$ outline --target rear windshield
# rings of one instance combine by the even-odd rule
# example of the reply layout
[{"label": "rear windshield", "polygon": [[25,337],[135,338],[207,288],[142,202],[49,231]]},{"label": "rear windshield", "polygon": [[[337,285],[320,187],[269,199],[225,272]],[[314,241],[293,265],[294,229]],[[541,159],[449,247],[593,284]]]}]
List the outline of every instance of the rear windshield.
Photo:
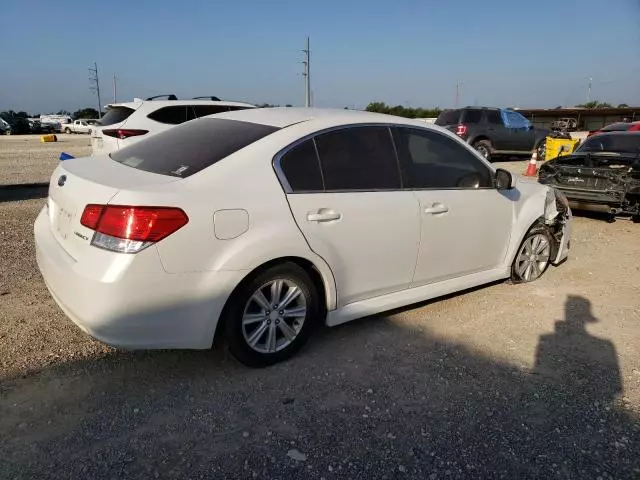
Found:
[{"label": "rear windshield", "polygon": [[461,110],[449,110],[441,113],[438,117],[435,123],[437,125],[449,125],[458,124],[460,116]]},{"label": "rear windshield", "polygon": [[110,107],[105,114],[99,121],[100,125],[104,126],[111,125],[122,122],[128,118],[135,110],[131,108],[122,106],[115,107]]},{"label": "rear windshield", "polygon": [[594,152],[610,152],[626,154],[640,154],[640,135],[630,134],[602,134],[600,135],[595,135],[587,139],[576,151],[581,153]]},{"label": "rear windshield", "polygon": [[277,127],[239,121],[213,118],[202,118],[185,123],[118,151],[110,153],[110,157],[118,162],[137,169],[159,174],[185,178],[202,170],[256,141],[278,130]]}]

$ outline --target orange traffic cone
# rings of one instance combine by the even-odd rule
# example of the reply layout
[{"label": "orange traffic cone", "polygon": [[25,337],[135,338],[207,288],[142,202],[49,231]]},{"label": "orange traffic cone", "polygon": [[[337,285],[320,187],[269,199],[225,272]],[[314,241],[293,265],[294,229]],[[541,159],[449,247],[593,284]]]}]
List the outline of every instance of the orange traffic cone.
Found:
[{"label": "orange traffic cone", "polygon": [[537,150],[533,150],[532,155],[527,168],[524,174],[524,176],[528,176],[533,177],[537,176],[537,156],[538,158]]}]

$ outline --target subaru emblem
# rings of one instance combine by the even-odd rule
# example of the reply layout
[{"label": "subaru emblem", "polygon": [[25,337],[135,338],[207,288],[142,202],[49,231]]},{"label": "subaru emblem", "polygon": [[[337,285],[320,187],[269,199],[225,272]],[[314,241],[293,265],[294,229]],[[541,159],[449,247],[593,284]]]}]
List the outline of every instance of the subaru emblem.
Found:
[{"label": "subaru emblem", "polygon": [[67,179],[66,175],[61,175],[58,180],[58,186],[63,187]]}]

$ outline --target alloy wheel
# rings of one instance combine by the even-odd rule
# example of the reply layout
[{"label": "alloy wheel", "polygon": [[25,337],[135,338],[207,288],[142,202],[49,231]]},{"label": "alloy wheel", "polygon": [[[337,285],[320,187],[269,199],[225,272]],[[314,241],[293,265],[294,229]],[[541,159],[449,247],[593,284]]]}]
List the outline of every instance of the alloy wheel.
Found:
[{"label": "alloy wheel", "polygon": [[250,297],[245,306],[242,321],[242,332],[247,345],[256,352],[263,353],[272,353],[282,350],[292,343],[301,331],[307,316],[307,301],[301,288],[293,280],[280,278],[271,281],[258,288]]},{"label": "alloy wheel", "polygon": [[542,234],[535,234],[526,239],[519,251],[516,260],[515,270],[518,276],[523,280],[528,282],[535,280],[540,277],[547,267],[550,258],[551,248],[548,238]]}]

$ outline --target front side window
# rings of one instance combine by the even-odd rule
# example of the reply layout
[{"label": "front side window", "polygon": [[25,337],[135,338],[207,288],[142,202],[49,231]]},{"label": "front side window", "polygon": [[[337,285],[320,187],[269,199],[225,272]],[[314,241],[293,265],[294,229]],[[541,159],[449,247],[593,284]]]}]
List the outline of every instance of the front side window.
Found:
[{"label": "front side window", "polygon": [[325,184],[326,190],[372,190],[399,189],[401,185],[399,169],[389,128],[385,126],[364,126],[360,127],[350,127],[318,135],[315,139]]},{"label": "front side window", "polygon": [[425,130],[398,127],[393,129],[396,146],[407,187],[415,189],[491,188],[493,184],[491,171],[471,152],[463,146],[442,134]]},{"label": "front side window", "polygon": [[519,129],[522,128],[528,128],[529,122],[525,117],[518,113],[513,111],[508,110],[504,112],[507,119],[507,124],[509,128]]}]

